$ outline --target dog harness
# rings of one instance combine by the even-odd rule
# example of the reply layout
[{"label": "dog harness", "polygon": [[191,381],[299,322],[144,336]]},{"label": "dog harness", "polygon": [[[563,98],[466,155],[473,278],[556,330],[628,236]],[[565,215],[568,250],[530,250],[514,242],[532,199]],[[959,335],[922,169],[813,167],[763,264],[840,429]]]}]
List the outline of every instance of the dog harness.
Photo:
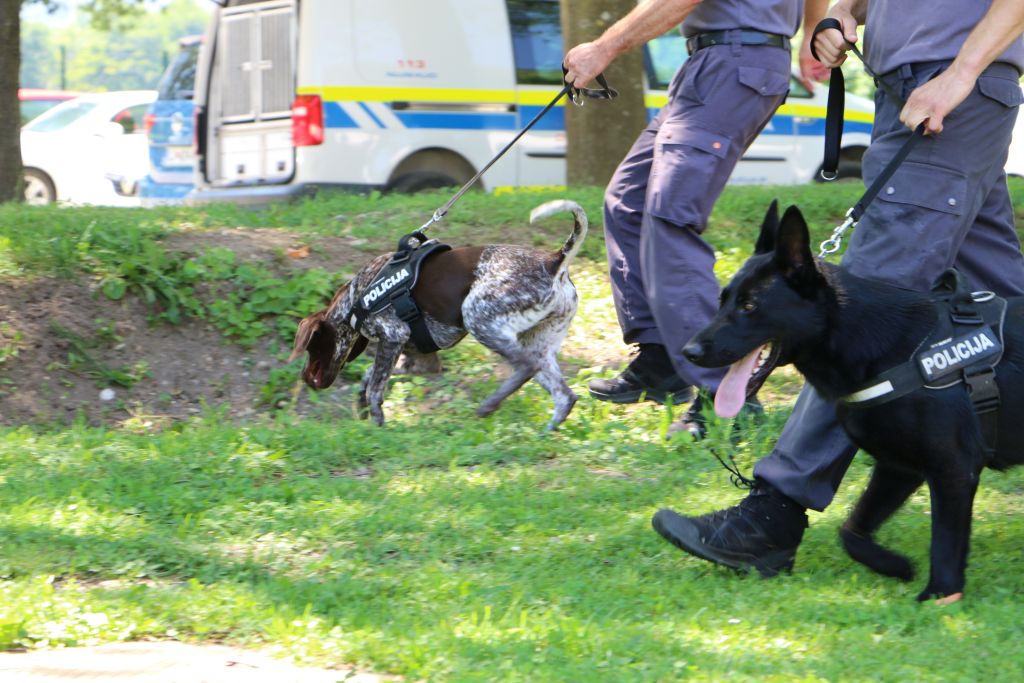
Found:
[{"label": "dog harness", "polygon": [[851,394],[840,398],[839,402],[852,407],[865,408],[888,402],[919,389],[938,390],[964,383],[981,424],[986,449],[991,452],[996,447],[997,421],[1000,399],[995,377],[996,367],[1003,355],[1003,324],[1006,312],[1006,300],[988,292],[971,292],[964,279],[955,269],[948,269],[933,286],[941,312],[935,328],[916,348],[910,360],[882,373]]},{"label": "dog harness", "polygon": [[367,317],[391,306],[398,317],[410,326],[411,340],[421,353],[435,353],[439,348],[430,333],[424,315],[412,297],[412,290],[417,281],[422,264],[429,255],[452,249],[449,245],[442,243],[435,239],[429,239],[418,230],[402,237],[392,257],[378,272],[371,283],[357,296],[352,310],[350,322],[354,330],[359,332]]}]

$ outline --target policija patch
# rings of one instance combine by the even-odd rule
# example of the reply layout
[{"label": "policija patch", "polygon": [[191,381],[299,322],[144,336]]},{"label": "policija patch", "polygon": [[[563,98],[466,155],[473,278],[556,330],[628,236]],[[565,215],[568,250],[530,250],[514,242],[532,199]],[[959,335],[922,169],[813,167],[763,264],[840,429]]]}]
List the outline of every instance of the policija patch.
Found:
[{"label": "policija patch", "polygon": [[1000,354],[1002,350],[1000,341],[990,327],[985,326],[964,335],[939,341],[916,356],[919,369],[927,382],[939,379],[970,366],[986,358]]}]

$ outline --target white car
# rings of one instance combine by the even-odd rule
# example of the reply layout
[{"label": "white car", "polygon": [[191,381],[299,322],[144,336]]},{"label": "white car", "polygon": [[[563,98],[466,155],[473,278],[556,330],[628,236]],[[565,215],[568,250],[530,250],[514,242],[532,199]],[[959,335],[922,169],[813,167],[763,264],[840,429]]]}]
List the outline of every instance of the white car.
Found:
[{"label": "white car", "polygon": [[144,90],[88,94],[60,104],[27,124],[21,131],[21,146],[24,171],[24,196],[27,203],[36,205],[53,203],[137,206],[140,200],[119,194],[108,176],[124,179],[141,179],[148,171],[148,149],[143,117],[156,97],[156,91]]}]

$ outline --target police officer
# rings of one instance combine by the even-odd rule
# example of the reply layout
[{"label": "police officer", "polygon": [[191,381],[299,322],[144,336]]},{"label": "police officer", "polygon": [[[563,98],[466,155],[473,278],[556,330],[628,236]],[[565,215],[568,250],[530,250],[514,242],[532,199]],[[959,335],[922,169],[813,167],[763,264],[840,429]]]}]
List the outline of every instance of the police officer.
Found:
[{"label": "police officer", "polygon": [[[698,368],[683,358],[680,350],[687,340],[708,322],[717,308],[719,289],[713,270],[714,251],[701,237],[714,204],[740,157],[773,115],[788,93],[791,66],[790,39],[799,27],[802,7],[806,5],[805,34],[825,15],[826,0],[647,0],[596,40],[576,46],[566,54],[567,81],[582,88],[620,54],[666,32],[681,22],[690,57],[670,84],[668,104],[644,130],[612,178],[605,195],[605,230],[614,301],[626,344],[639,344],[639,354],[616,379],[592,381],[589,391],[598,399],[628,404],[642,399],[686,401],[692,385],[714,392],[725,370]],[[687,429],[699,437],[703,431],[700,394],[672,431]],[[801,71],[808,86],[827,72],[810,55],[809,40],[805,40],[800,53]]]},{"label": "police officer", "polygon": [[[926,122],[927,136],[920,141],[858,223],[842,265],[857,275],[926,290],[943,270],[955,265],[977,289],[991,290],[1002,296],[1024,295],[1024,264],[1003,168],[1022,93],[1018,83],[1024,64],[1024,3],[1019,0],[935,0],[926,4],[893,0],[840,0],[828,14],[840,21],[843,29],[820,32],[814,46],[828,67],[843,63],[848,44],[857,41],[856,25],[865,23],[866,62],[907,101],[903,107],[878,88],[873,137],[863,161],[865,183],[871,183],[919,123]],[[835,420],[834,408],[806,385],[772,453],[755,465],[755,488],[738,506],[699,517],[683,517],[666,508],[655,515],[652,524],[661,535],[683,549],[705,559],[736,568],[756,568],[767,576],[790,567],[807,523],[805,508],[823,510],[830,502],[856,451]]]}]

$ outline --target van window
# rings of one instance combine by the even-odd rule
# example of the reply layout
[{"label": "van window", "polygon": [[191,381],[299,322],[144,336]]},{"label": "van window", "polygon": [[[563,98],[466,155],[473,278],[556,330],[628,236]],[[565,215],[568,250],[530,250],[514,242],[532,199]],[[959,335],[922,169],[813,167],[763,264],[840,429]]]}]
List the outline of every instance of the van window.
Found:
[{"label": "van window", "polygon": [[199,46],[199,42],[188,45],[184,45],[162,77],[158,86],[158,100],[191,100],[193,95],[195,75]]},{"label": "van window", "polygon": [[515,57],[517,81],[521,84],[562,85],[562,62],[564,55],[561,32],[559,4],[558,0],[508,0],[507,4]]},{"label": "van window", "polygon": [[646,66],[650,89],[661,90],[667,89],[672,79],[687,58],[685,42],[678,29],[673,30],[653,40],[649,41],[646,47]]}]

